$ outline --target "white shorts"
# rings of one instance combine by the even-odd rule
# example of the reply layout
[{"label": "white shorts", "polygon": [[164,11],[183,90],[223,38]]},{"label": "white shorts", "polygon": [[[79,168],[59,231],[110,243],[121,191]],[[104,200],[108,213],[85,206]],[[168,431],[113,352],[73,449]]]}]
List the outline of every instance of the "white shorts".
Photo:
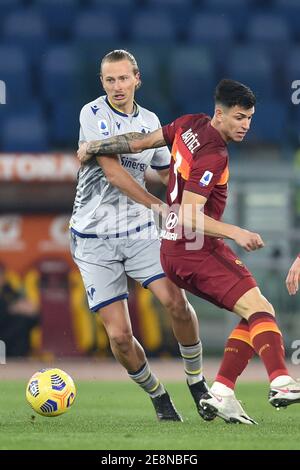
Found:
[{"label": "white shorts", "polygon": [[160,261],[160,241],[157,239],[140,239],[124,238],[120,239],[84,238],[72,232],[70,243],[72,256],[80,271],[86,290],[90,309],[95,312],[105,306],[118,300],[128,298],[127,275],[137,281],[145,288],[153,281],[160,278],[165,277]]}]

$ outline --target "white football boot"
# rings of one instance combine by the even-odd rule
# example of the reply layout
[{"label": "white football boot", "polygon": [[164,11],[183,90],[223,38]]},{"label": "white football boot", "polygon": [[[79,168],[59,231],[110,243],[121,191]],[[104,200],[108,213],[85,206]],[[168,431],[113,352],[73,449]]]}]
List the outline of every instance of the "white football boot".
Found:
[{"label": "white football boot", "polygon": [[242,407],[240,403],[236,398],[234,394],[224,396],[213,393],[209,391],[202,397],[200,401],[200,405],[203,409],[205,413],[211,412],[212,415],[218,416],[228,423],[239,423],[251,425],[252,424],[257,424],[253,419],[248,416]]},{"label": "white football boot", "polygon": [[300,403],[300,385],[299,378],[297,381],[291,378],[285,385],[279,386],[270,386],[269,397],[269,403],[273,406],[277,408],[286,407],[292,404],[296,403]]}]

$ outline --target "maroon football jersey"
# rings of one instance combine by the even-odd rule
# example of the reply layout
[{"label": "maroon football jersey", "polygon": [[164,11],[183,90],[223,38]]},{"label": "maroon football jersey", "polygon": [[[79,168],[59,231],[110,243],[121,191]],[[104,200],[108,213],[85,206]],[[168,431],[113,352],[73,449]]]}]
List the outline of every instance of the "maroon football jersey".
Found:
[{"label": "maroon football jersey", "polygon": [[[169,206],[181,204],[184,189],[206,197],[207,201],[204,207],[204,213],[216,220],[220,220],[224,211],[227,197],[227,185],[229,174],[227,145],[217,130],[211,126],[211,118],[205,114],[184,115],[162,129],[165,141],[172,148],[171,152],[172,156],[170,168],[170,174],[167,192],[167,202]],[[163,234],[162,251],[168,253],[180,254],[181,249],[185,250],[185,243],[191,241],[189,237],[173,235],[177,229],[173,227],[174,214],[171,214],[167,220]],[[214,238],[205,236],[203,250],[211,250],[214,245]]]}]

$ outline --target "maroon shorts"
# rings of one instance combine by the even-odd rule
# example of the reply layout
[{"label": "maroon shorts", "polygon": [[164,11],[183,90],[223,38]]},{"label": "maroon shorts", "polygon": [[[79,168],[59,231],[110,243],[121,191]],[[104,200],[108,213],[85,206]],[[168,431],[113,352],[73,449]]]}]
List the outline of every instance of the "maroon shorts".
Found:
[{"label": "maroon shorts", "polygon": [[249,290],[257,286],[256,282],[250,271],[241,262],[236,254],[221,240],[216,240],[216,247],[210,251],[186,251],[178,253],[178,255],[170,254],[166,254],[165,249],[161,254],[161,263],[165,273],[176,285],[222,308],[232,310],[239,298]]}]

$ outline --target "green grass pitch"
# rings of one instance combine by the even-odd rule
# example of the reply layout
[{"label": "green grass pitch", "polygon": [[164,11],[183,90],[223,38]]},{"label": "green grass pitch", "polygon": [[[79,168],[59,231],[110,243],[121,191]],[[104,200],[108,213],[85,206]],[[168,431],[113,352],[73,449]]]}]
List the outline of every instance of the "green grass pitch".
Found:
[{"label": "green grass pitch", "polygon": [[242,401],[248,413],[259,422],[259,426],[229,425],[218,418],[212,422],[206,423],[198,416],[186,385],[182,383],[168,383],[167,388],[184,419],[184,423],[157,421],[149,398],[136,386],[130,382],[77,382],[77,398],[72,408],[67,414],[53,418],[42,417],[34,413],[25,401],[25,383],[21,381],[2,381],[0,389],[0,449],[82,449],[115,450],[159,449],[172,450],[231,449],[300,449],[300,404],[278,411],[269,405],[266,398],[269,385],[256,383],[238,385],[237,395]]}]

